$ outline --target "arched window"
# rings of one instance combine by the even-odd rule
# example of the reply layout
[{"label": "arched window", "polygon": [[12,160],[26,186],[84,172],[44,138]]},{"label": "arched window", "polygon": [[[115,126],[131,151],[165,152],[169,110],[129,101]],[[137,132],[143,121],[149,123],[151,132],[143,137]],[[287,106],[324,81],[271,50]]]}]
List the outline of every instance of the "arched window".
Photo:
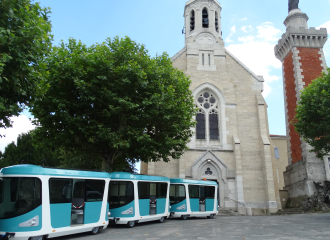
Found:
[{"label": "arched window", "polygon": [[215,12],[215,29],[218,33],[219,31],[219,23],[218,14],[219,13]]},{"label": "arched window", "polygon": [[205,139],[208,135],[210,140],[219,140],[219,126],[218,105],[218,101],[215,95],[211,91],[205,90],[198,95],[196,101],[196,105],[199,109],[196,118],[197,123],[196,128],[196,139]]},{"label": "arched window", "polygon": [[208,28],[209,26],[208,12],[206,8],[204,8],[202,12],[202,22],[203,28]]},{"label": "arched window", "polygon": [[193,31],[195,28],[195,14],[194,10],[192,10],[190,16],[190,31]]}]

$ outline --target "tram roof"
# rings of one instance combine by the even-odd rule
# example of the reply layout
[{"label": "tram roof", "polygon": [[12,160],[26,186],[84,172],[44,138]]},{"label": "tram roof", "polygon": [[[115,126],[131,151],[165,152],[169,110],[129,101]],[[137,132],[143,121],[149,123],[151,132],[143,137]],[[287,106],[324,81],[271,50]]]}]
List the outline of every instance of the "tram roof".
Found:
[{"label": "tram roof", "polygon": [[172,183],[183,183],[187,184],[202,185],[207,185],[216,186],[218,185],[217,182],[213,181],[201,180],[194,180],[178,178],[171,178],[170,181]]},{"label": "tram roof", "polygon": [[0,172],[1,173],[5,175],[43,175],[56,176],[75,177],[96,178],[109,178],[109,173],[103,172],[84,171],[76,170],[63,169],[47,168],[39,166],[25,164],[27,165],[17,165],[3,168]]},{"label": "tram roof", "polygon": [[169,182],[169,178],[167,177],[158,176],[142,175],[128,173],[122,172],[112,172],[114,173],[110,173],[110,176],[111,180],[118,179],[138,180],[155,181],[164,181]]}]

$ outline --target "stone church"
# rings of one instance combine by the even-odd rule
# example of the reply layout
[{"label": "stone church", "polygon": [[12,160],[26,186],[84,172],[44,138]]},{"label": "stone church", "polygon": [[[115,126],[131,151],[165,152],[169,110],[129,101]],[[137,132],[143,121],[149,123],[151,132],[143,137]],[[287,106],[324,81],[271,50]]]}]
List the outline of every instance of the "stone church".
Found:
[{"label": "stone church", "polygon": [[225,48],[221,30],[221,7],[217,0],[191,0],[186,3],[184,12],[185,24],[185,46],[172,58],[173,66],[183,71],[192,81],[190,88],[194,98],[196,106],[199,110],[195,118],[197,124],[187,150],[179,160],[174,160],[168,163],[161,162],[145,164],[141,163],[141,174],[161,175],[173,178],[177,177],[190,179],[204,179],[217,181],[219,185],[219,202],[220,208],[237,210],[240,214],[256,215],[274,213],[281,207],[280,188],[283,188],[283,173],[287,164],[286,150],[279,154],[278,149],[274,144],[276,141],[286,149],[286,136],[270,136],[269,132],[267,112],[267,105],[262,95],[264,79],[251,71],[244,64]]}]

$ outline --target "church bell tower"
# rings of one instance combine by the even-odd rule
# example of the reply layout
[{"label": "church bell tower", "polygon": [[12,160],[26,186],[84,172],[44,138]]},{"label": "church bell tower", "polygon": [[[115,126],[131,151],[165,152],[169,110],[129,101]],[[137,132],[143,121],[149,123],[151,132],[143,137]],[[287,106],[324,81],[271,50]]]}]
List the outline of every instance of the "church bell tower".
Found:
[{"label": "church bell tower", "polygon": [[216,71],[216,66],[214,62],[215,57],[225,57],[225,51],[224,42],[221,37],[221,7],[217,0],[192,0],[186,3],[184,14],[185,20],[185,42],[187,49],[187,57],[199,57],[199,63],[196,70],[212,71]]},{"label": "church bell tower", "polygon": [[289,0],[289,13],[284,23],[287,28],[275,48],[275,56],[282,62],[283,70],[283,85],[285,101],[285,108],[287,135],[288,157],[289,165],[284,173],[285,189],[288,190],[291,198],[304,195],[311,195],[316,191],[313,181],[322,181],[326,180],[325,162],[317,158],[315,153],[309,152],[311,148],[300,136],[295,130],[294,126],[290,123],[296,114],[295,110],[300,99],[300,92],[315,79],[320,76],[323,71],[327,71],[326,66],[326,62],[324,56],[323,47],[327,40],[327,30],[324,28],[318,30],[314,28],[308,28],[307,22],[309,17],[298,8],[299,0]]}]

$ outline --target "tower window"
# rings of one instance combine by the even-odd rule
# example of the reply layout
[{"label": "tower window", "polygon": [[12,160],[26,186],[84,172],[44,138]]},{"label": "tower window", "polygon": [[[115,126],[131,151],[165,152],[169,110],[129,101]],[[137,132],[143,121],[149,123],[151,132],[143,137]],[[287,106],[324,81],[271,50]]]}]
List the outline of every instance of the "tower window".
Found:
[{"label": "tower window", "polygon": [[204,54],[202,54],[202,65],[204,65]]},{"label": "tower window", "polygon": [[192,10],[190,16],[190,31],[193,31],[195,28],[195,14],[194,10]]},{"label": "tower window", "polygon": [[208,12],[206,8],[204,8],[202,12],[202,18],[203,24],[202,22],[203,28],[208,28],[209,26]]},{"label": "tower window", "polygon": [[219,32],[219,23],[218,14],[219,13],[215,12],[215,28],[216,32]]}]

